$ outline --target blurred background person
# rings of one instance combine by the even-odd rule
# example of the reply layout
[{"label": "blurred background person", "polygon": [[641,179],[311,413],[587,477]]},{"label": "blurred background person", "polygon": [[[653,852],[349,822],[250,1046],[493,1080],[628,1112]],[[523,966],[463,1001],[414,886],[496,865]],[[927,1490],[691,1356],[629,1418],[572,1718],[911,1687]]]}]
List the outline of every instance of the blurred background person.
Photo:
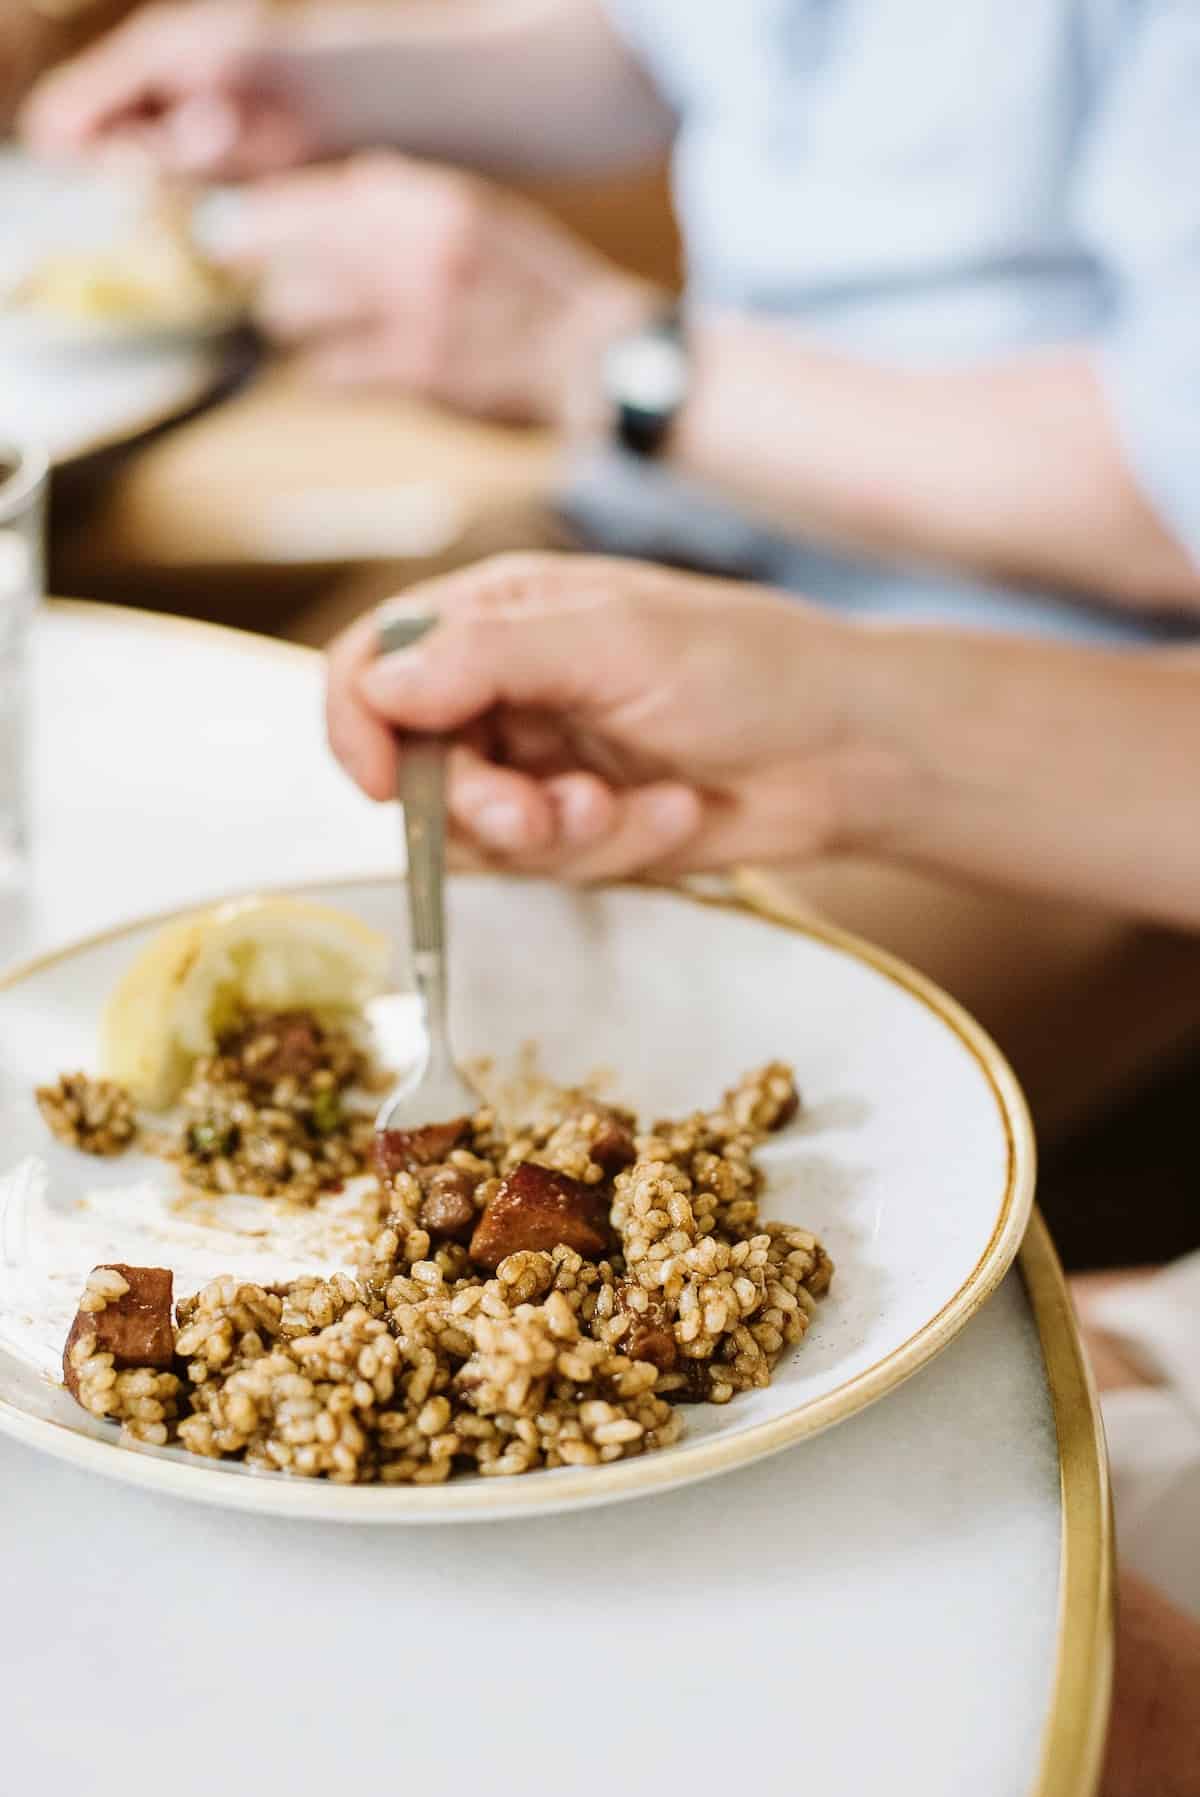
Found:
[{"label": "blurred background person", "polygon": [[[673,0],[559,0],[300,9],[292,14],[235,2],[150,9],[44,85],[27,112],[30,141],[51,152],[137,141],[167,167],[201,176],[267,176],[292,163],[382,144],[505,173],[614,167],[671,144],[690,273],[687,324],[675,332],[668,297],[626,276],[531,210],[452,169],[381,156],[261,185],[242,217],[240,256],[261,280],[260,316],[281,339],[310,345],[319,368],[338,379],[415,388],[474,413],[547,422],[602,437],[612,420],[635,458],[637,513],[620,520],[622,486],[586,508],[591,530],[650,534],[664,553],[735,564],[852,608],[934,612],[1032,628],[1145,635],[1158,615],[1200,607],[1200,488],[1181,395],[1200,382],[1200,349],[1191,323],[1200,285],[1196,165],[1200,16],[1182,0],[1030,0],[1017,31],[1005,0],[963,0],[949,20],[936,0],[853,8],[832,0],[751,0],[734,11]],[[691,479],[737,508],[720,525],[693,501]],[[771,525],[763,535],[739,522],[738,509]]]}]

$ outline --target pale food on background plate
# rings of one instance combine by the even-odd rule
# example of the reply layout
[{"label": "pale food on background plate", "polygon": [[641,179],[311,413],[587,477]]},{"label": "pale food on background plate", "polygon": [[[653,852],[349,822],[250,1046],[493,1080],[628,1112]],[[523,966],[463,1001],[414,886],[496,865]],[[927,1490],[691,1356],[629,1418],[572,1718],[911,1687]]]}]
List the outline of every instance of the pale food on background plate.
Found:
[{"label": "pale food on background plate", "polygon": [[21,284],[13,298],[23,307],[87,323],[159,329],[203,328],[210,322],[235,313],[245,298],[239,284],[204,255],[193,239],[188,204],[171,196],[158,196],[144,211],[131,235],[106,249],[66,250],[46,257]]}]

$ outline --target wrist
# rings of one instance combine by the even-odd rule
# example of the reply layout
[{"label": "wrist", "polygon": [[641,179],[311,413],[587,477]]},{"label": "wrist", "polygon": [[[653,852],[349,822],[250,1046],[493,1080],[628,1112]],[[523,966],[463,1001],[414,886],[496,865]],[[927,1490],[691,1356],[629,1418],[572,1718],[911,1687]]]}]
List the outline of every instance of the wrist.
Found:
[{"label": "wrist", "polygon": [[901,860],[919,856],[922,843],[934,832],[936,816],[943,802],[947,765],[933,738],[945,701],[936,638],[917,627],[856,621],[839,623],[842,634],[839,689],[845,697],[842,725],[843,750],[837,795],[838,849],[874,853]]},{"label": "wrist", "polygon": [[566,435],[578,440],[606,435],[612,424],[610,403],[605,392],[603,376],[605,354],[614,342],[653,323],[670,307],[670,296],[664,289],[614,268],[606,267],[588,277],[565,308],[555,353],[550,359],[545,421]]}]

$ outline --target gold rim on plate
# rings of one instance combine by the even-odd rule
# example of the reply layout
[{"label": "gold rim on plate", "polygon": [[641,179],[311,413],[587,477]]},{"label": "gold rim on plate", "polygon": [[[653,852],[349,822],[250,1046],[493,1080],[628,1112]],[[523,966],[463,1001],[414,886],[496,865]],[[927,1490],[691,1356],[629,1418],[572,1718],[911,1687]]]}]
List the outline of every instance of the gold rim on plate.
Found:
[{"label": "gold rim on plate", "polygon": [[1062,1518],[1057,1653],[1053,1687],[1043,1738],[1041,1767],[1032,1797],[1094,1797],[1100,1786],[1113,1679],[1115,1626],[1115,1547],[1110,1486],[1099,1403],[1062,1268],[1041,1213],[1034,1209],[1020,1254],[1019,1263],[1042,1348],[1058,1442]]}]

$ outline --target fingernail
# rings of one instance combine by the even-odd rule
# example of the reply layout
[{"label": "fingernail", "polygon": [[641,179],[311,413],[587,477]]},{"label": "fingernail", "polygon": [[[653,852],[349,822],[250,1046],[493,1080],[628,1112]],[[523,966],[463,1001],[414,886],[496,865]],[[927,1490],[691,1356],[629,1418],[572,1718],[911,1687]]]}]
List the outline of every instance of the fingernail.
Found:
[{"label": "fingernail", "polygon": [[513,849],[523,847],[526,838],[525,817],[522,807],[510,801],[496,800],[483,805],[472,817],[471,822],[474,833],[498,849]]},{"label": "fingernail", "polygon": [[439,622],[437,615],[426,607],[419,604],[396,602],[378,615],[378,640],[380,656],[406,651],[421,641]]}]

